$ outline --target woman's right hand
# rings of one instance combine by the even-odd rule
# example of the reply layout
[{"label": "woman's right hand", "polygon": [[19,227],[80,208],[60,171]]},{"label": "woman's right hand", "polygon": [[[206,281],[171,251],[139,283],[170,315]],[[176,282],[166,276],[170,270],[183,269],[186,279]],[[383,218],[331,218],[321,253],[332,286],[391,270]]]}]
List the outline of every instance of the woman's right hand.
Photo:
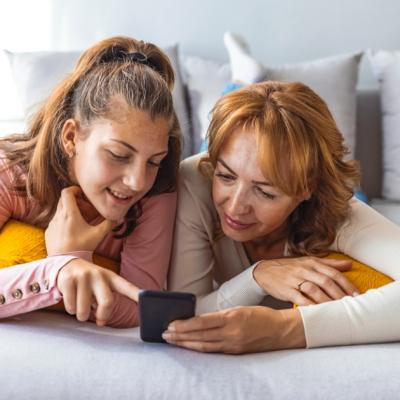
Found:
[{"label": "woman's right hand", "polygon": [[334,260],[330,259],[304,256],[297,258],[287,258],[267,260],[261,261],[255,268],[253,272],[254,279],[266,292],[274,297],[283,301],[288,301],[301,306],[325,302],[342,298],[347,295],[353,296],[358,294],[358,290],[341,272],[348,271],[352,265],[351,261],[347,260]]},{"label": "woman's right hand", "polygon": [[78,258],[69,262],[59,271],[57,281],[57,286],[62,294],[66,311],[70,314],[75,315],[79,321],[85,321],[89,318],[92,306],[95,305],[96,309],[95,314],[97,325],[104,326],[111,316],[114,305],[114,297],[113,292],[117,292],[127,297],[136,302],[138,301],[139,288],[117,274],[104,268],[100,267],[85,260]]}]

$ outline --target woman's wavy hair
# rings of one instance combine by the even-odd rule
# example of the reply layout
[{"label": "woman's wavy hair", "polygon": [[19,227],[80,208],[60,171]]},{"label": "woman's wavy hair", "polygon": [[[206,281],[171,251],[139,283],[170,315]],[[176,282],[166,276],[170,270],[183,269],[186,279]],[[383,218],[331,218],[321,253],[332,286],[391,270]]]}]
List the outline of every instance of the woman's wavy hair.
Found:
[{"label": "woman's wavy hair", "polygon": [[[62,189],[72,184],[68,175],[68,157],[62,144],[61,134],[64,123],[71,118],[78,120],[81,125],[88,125],[97,118],[113,116],[109,108],[110,100],[115,96],[122,97],[130,107],[148,112],[152,118],[160,117],[167,118],[170,122],[168,149],[168,154],[162,162],[153,187],[145,196],[150,196],[176,190],[181,147],[181,138],[179,124],[174,110],[171,92],[174,84],[174,73],[168,57],[155,45],[127,37],[112,37],[99,42],[84,52],[79,59],[75,68],[66,78],[59,83],[31,120],[26,133],[10,135],[0,141],[0,147],[8,161],[8,167],[17,166],[21,175],[15,179],[15,188],[18,192],[26,195],[38,201],[41,211],[34,222],[45,226],[54,214]],[[116,237],[124,237],[132,232],[141,213],[140,201],[127,212],[124,232]],[[121,225],[115,231],[122,230]],[[22,175],[27,179],[21,180]],[[141,62],[137,61],[138,56]]]},{"label": "woman's wavy hair", "polygon": [[305,85],[297,82],[289,83],[268,81],[248,86],[230,93],[221,98],[212,111],[212,119],[208,130],[209,152],[201,161],[199,167],[204,174],[212,176],[219,155],[225,143],[238,128],[246,132],[254,132],[257,136],[257,155],[263,175],[275,186],[291,197],[299,197],[307,193],[311,194],[311,198],[300,203],[287,220],[289,232],[288,240],[290,255],[322,255],[327,253],[336,236],[337,229],[348,217],[350,210],[349,201],[353,194],[353,190],[359,183],[359,167],[356,161],[346,161],[345,156],[349,153],[344,144],[344,140],[326,104],[315,92]]}]

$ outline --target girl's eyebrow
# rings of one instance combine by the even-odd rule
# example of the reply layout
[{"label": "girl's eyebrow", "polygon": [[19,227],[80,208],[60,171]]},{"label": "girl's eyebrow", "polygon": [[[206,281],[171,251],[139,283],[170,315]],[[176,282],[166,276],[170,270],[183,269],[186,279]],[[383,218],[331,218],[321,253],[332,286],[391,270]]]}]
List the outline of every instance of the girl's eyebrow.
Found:
[{"label": "girl's eyebrow", "polygon": [[[228,170],[234,175],[237,176],[237,174],[220,158],[218,158],[217,161],[218,162],[220,163]],[[252,180],[252,183],[258,185],[270,186],[272,187],[274,186],[270,183],[266,181],[256,181]]]},{"label": "girl's eyebrow", "polygon": [[[124,141],[123,141],[116,139],[111,139],[111,140],[119,143],[127,147],[134,152],[136,153],[139,151],[136,148]],[[152,156],[154,156],[163,155],[168,153],[168,150],[166,150],[161,152],[153,154]]]}]

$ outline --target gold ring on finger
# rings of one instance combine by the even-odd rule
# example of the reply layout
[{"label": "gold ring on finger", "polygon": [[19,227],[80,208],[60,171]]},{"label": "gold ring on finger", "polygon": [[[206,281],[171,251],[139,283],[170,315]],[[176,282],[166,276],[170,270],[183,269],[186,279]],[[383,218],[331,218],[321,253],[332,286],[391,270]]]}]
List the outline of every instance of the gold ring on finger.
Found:
[{"label": "gold ring on finger", "polygon": [[302,290],[301,291],[301,287],[305,282],[309,282],[306,280],[305,280],[301,282],[297,285],[298,290],[301,292]]}]

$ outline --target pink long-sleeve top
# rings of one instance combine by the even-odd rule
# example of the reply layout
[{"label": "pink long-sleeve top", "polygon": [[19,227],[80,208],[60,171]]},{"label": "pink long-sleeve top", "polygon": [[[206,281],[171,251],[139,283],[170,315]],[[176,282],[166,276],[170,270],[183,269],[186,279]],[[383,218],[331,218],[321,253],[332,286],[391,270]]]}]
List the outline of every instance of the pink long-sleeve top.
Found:
[{"label": "pink long-sleeve top", "polygon": [[[94,253],[120,262],[120,275],[140,288],[160,290],[164,287],[169,264],[176,205],[176,193],[167,193],[142,200],[143,211],[133,232],[129,236],[122,239],[115,239],[113,231],[106,235]],[[92,252],[77,252],[66,255],[58,255],[0,270],[0,318],[6,317],[54,305],[62,299],[62,295],[57,286],[57,277],[60,270],[70,261],[79,257],[92,261]],[[0,159],[0,229],[10,218],[31,224],[38,210],[38,204],[24,196],[16,194],[13,188],[13,169],[7,169],[5,159]],[[137,304],[133,301],[118,293],[114,293],[114,307],[108,326],[123,328],[137,326],[138,322]],[[101,222],[101,216],[89,219],[90,224],[95,224]],[[94,319],[93,314],[90,319]]]}]

